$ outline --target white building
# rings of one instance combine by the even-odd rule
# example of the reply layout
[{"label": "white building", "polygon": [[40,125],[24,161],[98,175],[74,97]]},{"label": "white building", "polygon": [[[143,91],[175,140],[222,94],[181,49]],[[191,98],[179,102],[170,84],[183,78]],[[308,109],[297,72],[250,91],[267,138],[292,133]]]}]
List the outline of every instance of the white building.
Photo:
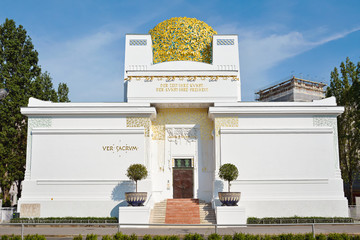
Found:
[{"label": "white building", "polygon": [[[148,192],[147,209],[151,209],[154,203],[167,199],[182,197],[196,198],[212,203],[217,210],[219,223],[221,209],[217,193],[227,189],[227,183],[219,179],[218,170],[222,163],[232,163],[239,168],[239,177],[232,185],[232,191],[240,191],[242,195],[237,209],[243,217],[276,217],[303,216],[348,217],[347,201],[344,197],[343,188],[339,165],[336,117],[343,112],[343,107],[336,106],[335,98],[305,102],[242,102],[240,94],[240,71],[237,35],[218,35],[206,24],[195,19],[183,18],[174,18],[161,23],[146,35],[126,35],[125,58],[126,103],[54,103],[31,99],[28,106],[21,110],[28,118],[28,144],[26,170],[22,196],[18,204],[22,217],[103,216],[118,216],[119,206],[126,206],[123,193],[133,189],[134,184],[126,178],[126,169],[130,164],[139,163],[146,165],[149,171],[148,179],[138,182],[139,190]],[[193,176],[188,179],[193,186],[183,193],[174,176],[177,164],[185,164],[186,161]]]}]

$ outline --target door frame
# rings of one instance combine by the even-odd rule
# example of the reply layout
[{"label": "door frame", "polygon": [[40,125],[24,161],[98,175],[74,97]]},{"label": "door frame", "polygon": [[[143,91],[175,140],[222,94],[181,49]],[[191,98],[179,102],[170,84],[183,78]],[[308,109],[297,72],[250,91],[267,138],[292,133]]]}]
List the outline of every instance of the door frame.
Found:
[{"label": "door frame", "polygon": [[[193,190],[193,194],[194,198],[198,198],[198,192],[199,179],[198,164],[200,160],[201,152],[200,146],[201,142],[200,135],[200,126],[197,124],[165,124],[165,132],[164,155],[165,161],[166,171],[169,175],[168,176],[168,187],[166,191],[167,198],[173,198],[173,173],[174,159],[181,158],[190,158],[194,160],[192,162],[193,166],[193,173],[194,179]],[[196,136],[190,143],[186,140],[179,137],[178,142],[170,141],[168,137],[168,132],[167,130],[172,128],[177,129],[187,128],[186,129],[192,128],[196,128]],[[174,151],[173,147],[177,145],[181,145],[184,144],[195,144],[193,150],[188,152],[180,151]]]}]

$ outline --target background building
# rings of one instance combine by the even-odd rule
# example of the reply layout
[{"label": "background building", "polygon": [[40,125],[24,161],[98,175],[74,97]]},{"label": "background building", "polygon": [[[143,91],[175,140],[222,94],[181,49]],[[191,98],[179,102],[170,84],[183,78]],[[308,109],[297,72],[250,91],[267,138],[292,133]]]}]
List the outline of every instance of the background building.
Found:
[{"label": "background building", "polygon": [[325,98],[325,93],[324,88],[327,84],[310,81],[294,77],[288,80],[256,92],[258,96],[256,100],[260,101],[269,102],[310,102],[314,100],[319,100]]}]

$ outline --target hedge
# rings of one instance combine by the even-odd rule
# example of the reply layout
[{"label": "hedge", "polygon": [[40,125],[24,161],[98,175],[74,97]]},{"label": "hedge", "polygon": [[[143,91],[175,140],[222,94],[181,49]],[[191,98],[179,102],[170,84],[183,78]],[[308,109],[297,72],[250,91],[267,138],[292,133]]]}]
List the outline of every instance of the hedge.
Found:
[{"label": "hedge", "polygon": [[[196,233],[194,234],[188,234],[184,236],[183,240],[239,240],[360,240],[360,235],[354,235],[335,233],[331,233],[327,235],[321,234],[317,234],[314,239],[311,233],[305,234],[291,234],[269,235],[256,235],[240,233],[236,233],[233,235],[226,235],[222,236],[215,233],[210,235],[206,238],[202,235]],[[157,236],[159,235],[152,236],[147,234],[140,238],[134,234],[130,235],[123,234],[120,232],[112,236],[106,235],[102,237],[102,240],[158,240],[180,240],[180,237],[176,235],[171,235]],[[97,236],[92,234],[90,239],[86,235],[86,240],[97,240]],[[80,235],[73,238],[73,240],[84,240]],[[96,236],[96,238],[93,237]]]},{"label": "hedge", "polygon": [[334,218],[314,217],[299,217],[296,216],[292,217],[272,218],[261,218],[249,217],[247,220],[247,224],[293,224],[312,223],[352,223],[354,219],[350,218],[344,218],[338,217]]},{"label": "hedge", "polygon": [[47,218],[15,218],[11,219],[10,223],[118,223],[118,219],[115,217],[104,217],[106,218],[98,217],[68,217],[60,218],[51,217]]},{"label": "hedge", "polygon": [[[327,235],[321,234],[317,234],[314,239],[311,233],[305,234],[291,234],[269,235],[256,235],[240,233],[236,233],[233,235],[226,235],[222,236],[214,233],[210,235],[205,239],[210,240],[360,240],[360,235],[352,235],[340,233],[331,233]],[[157,236],[146,235],[142,238],[134,234],[130,235],[123,234],[120,232],[112,236],[108,235],[104,235],[101,240],[163,240],[180,240],[180,237],[176,235],[171,235]],[[87,234],[84,239],[82,235],[75,236],[72,240],[100,240],[96,234]],[[188,234],[184,236],[183,240],[205,240],[204,235],[196,234]],[[39,235],[28,235],[23,239],[28,240],[46,240],[45,236]],[[3,235],[0,240],[21,240],[21,236],[9,235]]]}]

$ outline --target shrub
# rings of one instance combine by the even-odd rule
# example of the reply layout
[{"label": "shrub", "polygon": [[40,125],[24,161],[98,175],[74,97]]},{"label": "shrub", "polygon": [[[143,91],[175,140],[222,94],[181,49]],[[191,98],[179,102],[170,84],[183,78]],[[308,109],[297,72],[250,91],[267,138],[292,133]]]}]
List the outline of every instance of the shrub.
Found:
[{"label": "shrub", "polygon": [[151,235],[147,234],[145,236],[144,234],[143,240],[152,240],[152,239]]},{"label": "shrub", "polygon": [[129,236],[129,240],[138,240],[138,238],[136,234],[134,233]]},{"label": "shrub", "polygon": [[37,235],[26,235],[24,239],[27,240],[46,240],[45,236],[36,234]]},{"label": "shrub", "polygon": [[221,240],[222,238],[219,234],[215,233],[211,234],[210,234],[207,239],[210,240]]},{"label": "shrub", "polygon": [[129,179],[135,181],[136,185],[136,193],[137,191],[137,181],[141,180],[146,178],[148,174],[148,172],[145,166],[141,164],[133,164],[129,166],[127,170],[127,174],[126,174]]},{"label": "shrub", "polygon": [[233,237],[230,235],[224,235],[223,238],[223,240],[233,240]]},{"label": "shrub", "polygon": [[316,234],[316,240],[327,240],[327,239],[326,235],[322,234],[318,234],[317,236]]},{"label": "shrub", "polygon": [[10,223],[117,223],[118,221],[116,217],[65,217],[61,217],[63,218],[57,217],[50,217],[48,218],[21,218],[11,219]]},{"label": "shrub", "polygon": [[112,240],[112,237],[109,235],[104,235],[103,237],[102,235],[102,240]]},{"label": "shrub", "polygon": [[82,240],[83,238],[81,234],[79,234],[79,235],[74,237],[73,240]]},{"label": "shrub", "polygon": [[166,236],[157,235],[153,237],[153,240],[168,240],[168,238],[169,236],[164,235]]},{"label": "shrub", "polygon": [[189,233],[190,234],[186,234],[184,238],[184,240],[204,240],[204,237],[201,235],[197,233],[193,234]]},{"label": "shrub", "polygon": [[219,170],[219,177],[224,180],[228,181],[228,192],[230,192],[230,186],[231,186],[230,182],[237,179],[238,175],[238,170],[236,166],[232,164],[228,163],[222,165]]},{"label": "shrub", "polygon": [[249,217],[247,220],[247,224],[293,224],[300,223],[298,224],[305,223],[351,223],[353,219],[349,218],[335,218],[315,217],[299,217],[295,216],[293,217],[273,218],[261,218]]},{"label": "shrub", "polygon": [[180,240],[180,237],[176,235],[171,235],[173,236],[169,236],[168,240]]},{"label": "shrub", "polygon": [[245,240],[246,238],[245,239],[245,234],[241,233],[235,233],[233,236],[233,240]]},{"label": "shrub", "polygon": [[122,232],[118,232],[114,235],[113,236],[113,240],[123,240],[123,236]]},{"label": "shrub", "polygon": [[86,240],[97,240],[98,236],[95,234],[90,234],[86,235]]}]

